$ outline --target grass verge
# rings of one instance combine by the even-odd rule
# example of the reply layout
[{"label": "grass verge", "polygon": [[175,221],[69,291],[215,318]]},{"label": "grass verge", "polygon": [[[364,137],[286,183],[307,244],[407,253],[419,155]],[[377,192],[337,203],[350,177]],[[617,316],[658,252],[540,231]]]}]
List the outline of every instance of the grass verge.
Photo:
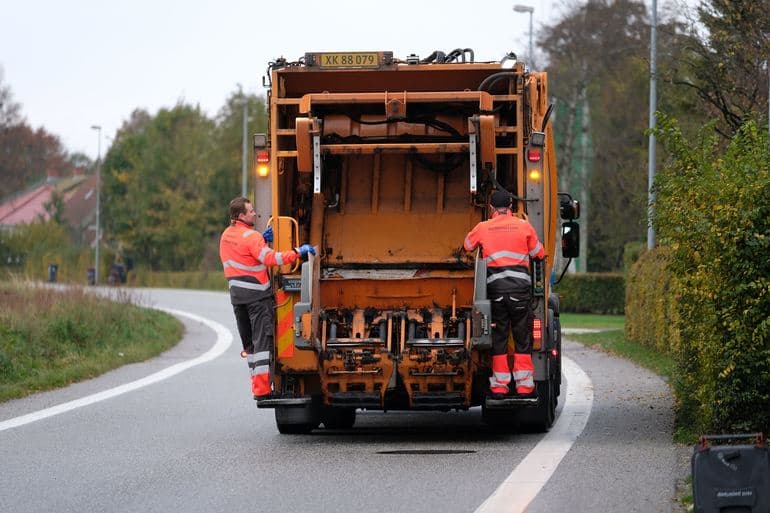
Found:
[{"label": "grass verge", "polygon": [[569,338],[588,346],[604,350],[616,355],[629,359],[637,364],[650,370],[670,381],[674,375],[675,363],[671,357],[644,346],[630,342],[626,340],[622,329],[614,329],[597,333],[579,334],[569,335]]},{"label": "grass verge", "polygon": [[139,307],[131,303],[131,297],[126,294],[113,301],[90,294],[81,288],[74,287],[63,290],[32,286],[27,283],[7,283],[0,283],[0,401],[16,398],[40,391],[52,389],[97,376],[125,364],[143,361],[159,354],[177,343],[183,332],[182,324],[166,313]]},{"label": "grass verge", "polygon": [[624,325],[624,315],[618,315],[581,314],[576,313],[560,313],[561,328],[601,329],[623,329]]}]

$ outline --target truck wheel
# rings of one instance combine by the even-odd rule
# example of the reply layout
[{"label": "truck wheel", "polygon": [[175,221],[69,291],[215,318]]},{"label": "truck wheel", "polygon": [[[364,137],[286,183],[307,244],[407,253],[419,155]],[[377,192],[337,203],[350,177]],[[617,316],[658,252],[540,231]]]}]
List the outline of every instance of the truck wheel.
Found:
[{"label": "truck wheel", "polygon": [[556,396],[554,392],[554,382],[550,380],[546,381],[536,382],[537,393],[539,400],[537,407],[528,409],[522,411],[522,423],[527,427],[536,432],[547,432],[553,424],[555,418],[556,402]]},{"label": "truck wheel", "polygon": [[516,411],[510,410],[504,410],[488,409],[485,404],[482,404],[482,421],[489,426],[495,431],[502,433],[508,433],[516,431],[519,425],[519,419]]},{"label": "truck wheel", "polygon": [[349,429],[354,426],[356,418],[356,410],[353,408],[344,408],[326,407],[322,412],[321,417],[321,421],[326,429]]},{"label": "truck wheel", "polygon": [[320,423],[315,408],[311,407],[298,408],[294,407],[275,407],[275,416],[276,426],[280,434],[306,434],[318,427]]},{"label": "truck wheel", "polygon": [[560,391],[562,378],[561,373],[561,362],[562,358],[561,351],[561,328],[559,316],[551,310],[549,310],[549,323],[552,329],[549,329],[552,340],[553,347],[557,350],[558,354],[552,364],[554,367],[554,390],[556,398],[560,395]]}]

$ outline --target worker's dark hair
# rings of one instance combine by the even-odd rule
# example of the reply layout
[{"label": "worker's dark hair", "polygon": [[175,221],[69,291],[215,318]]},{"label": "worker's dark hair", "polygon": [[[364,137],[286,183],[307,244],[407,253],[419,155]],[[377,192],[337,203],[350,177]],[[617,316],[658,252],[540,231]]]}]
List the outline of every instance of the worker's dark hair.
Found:
[{"label": "worker's dark hair", "polygon": [[229,205],[229,209],[230,219],[234,220],[238,219],[239,215],[246,213],[246,203],[251,203],[250,200],[244,197],[236,197],[231,201]]}]

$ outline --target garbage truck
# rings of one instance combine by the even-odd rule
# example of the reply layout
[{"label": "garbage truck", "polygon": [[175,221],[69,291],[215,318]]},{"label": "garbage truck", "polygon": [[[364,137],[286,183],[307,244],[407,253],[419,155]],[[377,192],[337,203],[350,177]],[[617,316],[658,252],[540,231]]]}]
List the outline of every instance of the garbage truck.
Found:
[{"label": "garbage truck", "polygon": [[[306,433],[323,425],[327,429],[350,429],[361,410],[467,410],[480,406],[485,421],[505,429],[525,423],[544,432],[553,424],[561,384],[561,342],[558,298],[550,289],[558,239],[564,256],[577,256],[579,206],[570,195],[558,192],[547,73],[532,71],[511,53],[494,62],[475,62],[473,50],[462,48],[446,53],[437,51],[424,58],[412,54],[401,60],[388,51],[307,53],[294,62],[281,58],[270,63],[265,78],[269,121],[267,134],[254,134],[254,202],[258,227],[273,227],[275,250],[288,250],[307,240],[318,250],[316,256],[274,269],[272,276],[276,307],[272,377],[273,395],[257,402],[258,408],[273,408],[279,433]],[[532,299],[530,324],[536,393],[526,397],[489,395],[492,321],[484,258],[463,251],[463,240],[473,227],[490,216],[489,199],[495,190],[509,191],[517,200],[514,215],[530,221],[545,249],[545,259],[531,262]],[[512,359],[513,339],[508,340]]]}]

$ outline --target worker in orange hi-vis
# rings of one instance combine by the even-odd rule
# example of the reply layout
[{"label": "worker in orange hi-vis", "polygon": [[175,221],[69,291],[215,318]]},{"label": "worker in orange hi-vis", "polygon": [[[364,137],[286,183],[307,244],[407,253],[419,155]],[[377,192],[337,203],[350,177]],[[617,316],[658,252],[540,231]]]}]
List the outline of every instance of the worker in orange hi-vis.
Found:
[{"label": "worker in orange hi-vis", "polygon": [[220,239],[220,256],[229,285],[230,295],[243,348],[242,356],[246,357],[251,374],[252,392],[257,400],[269,398],[271,391],[271,377],[270,373],[272,356],[275,301],[271,288],[267,267],[294,263],[298,257],[305,259],[309,253],[315,256],[315,249],[307,243],[293,250],[278,252],[267,245],[273,241],[272,227],[262,233],[254,230],[256,214],[250,201],[243,197],[236,197],[229,204],[230,226],[225,229]]},{"label": "worker in orange hi-vis", "polygon": [[487,265],[487,296],[490,300],[493,327],[492,334],[492,375],[490,379],[490,392],[493,398],[500,398],[509,392],[508,386],[511,380],[507,351],[508,331],[512,330],[515,346],[513,373],[517,394],[526,395],[534,393],[534,369],[532,361],[529,324],[532,298],[530,271],[530,259],[543,259],[545,253],[534,229],[527,221],[513,215],[513,196],[505,191],[495,191],[490,199],[491,218],[476,225],[465,238],[464,247],[465,251],[474,251],[479,245]]}]

